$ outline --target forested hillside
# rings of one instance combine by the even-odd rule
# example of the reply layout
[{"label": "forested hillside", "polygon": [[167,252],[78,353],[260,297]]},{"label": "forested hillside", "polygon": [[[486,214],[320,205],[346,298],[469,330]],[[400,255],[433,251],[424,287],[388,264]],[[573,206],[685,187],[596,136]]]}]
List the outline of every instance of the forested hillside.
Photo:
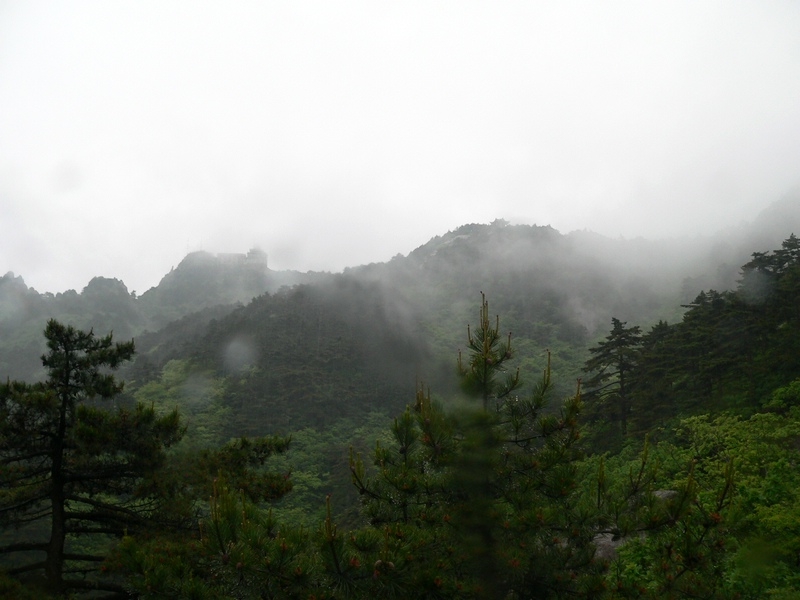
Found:
[{"label": "forested hillside", "polygon": [[[276,511],[277,521],[248,505],[246,521],[238,521],[235,495],[220,489],[208,521],[219,533],[199,536],[198,550],[158,552],[155,545],[129,542],[119,556],[122,572],[132,574],[134,588],[157,597],[191,590],[200,597],[246,597],[266,593],[268,597],[305,593],[334,598],[410,597],[431,598],[794,598],[800,593],[798,503],[800,419],[800,365],[797,345],[800,260],[797,238],[792,235],[773,251],[755,253],[743,266],[736,290],[703,292],[683,307],[683,317],[673,326],[661,320],[648,331],[613,317],[609,335],[587,348],[584,385],[566,396],[554,393],[552,369],[546,364],[539,379],[528,369],[516,370],[520,349],[484,298],[469,327],[458,362],[464,400],[454,402],[447,393],[439,402],[421,385],[405,412],[400,410],[387,431],[375,431],[378,446],[372,451],[355,441],[347,463],[363,509],[355,520],[336,510],[337,486],[328,486],[327,512],[316,516],[322,528],[305,534],[280,520],[297,516],[297,509]],[[304,430],[299,451],[309,460],[309,434]],[[300,485],[308,485],[311,473],[300,471]],[[187,570],[179,579],[174,574],[178,565]],[[146,558],[156,551],[159,564]]]},{"label": "forested hillside", "polygon": [[197,252],[189,255],[155,287],[140,295],[128,290],[123,281],[99,276],[92,279],[80,293],[70,289],[60,294],[40,293],[24,284],[23,277],[8,273],[0,279],[0,372],[11,377],[31,380],[43,377],[39,357],[44,350],[40,334],[49,318],[56,318],[85,329],[113,330],[122,337],[138,336],[144,332],[160,331],[182,317],[192,316],[194,330],[204,327],[203,311],[214,309],[210,314],[219,314],[251,301],[255,296],[301,282],[315,280],[315,274],[303,274],[287,271],[277,272],[269,270],[263,260],[247,261],[244,254],[239,262],[205,252]]},{"label": "forested hillside", "polygon": [[[735,287],[739,268],[753,252],[773,249],[800,225],[800,202],[791,195],[763,212],[752,224],[704,238],[665,241],[613,240],[587,232],[560,233],[548,227],[512,226],[500,220],[490,225],[466,225],[432,240],[405,256],[398,255],[389,262],[349,268],[339,277],[328,273],[304,273],[269,270],[265,257],[254,251],[248,255],[217,255],[199,251],[186,256],[157,286],[142,293],[128,290],[123,281],[97,276],[82,290],[57,293],[39,292],[26,286],[22,275],[7,274],[0,278],[0,374],[29,381],[44,377],[38,360],[44,349],[40,336],[48,318],[57,318],[82,329],[113,330],[120,337],[137,337],[141,359],[148,333],[148,351],[154,345],[175,347],[187,341],[182,337],[200,335],[208,320],[260,296],[299,284],[319,285],[337,277],[381,284],[386,301],[424,324],[437,355],[462,343],[457,331],[470,313],[475,294],[482,290],[493,296],[519,339],[531,339],[540,349],[561,342],[578,347],[604,330],[611,316],[643,323],[679,317],[679,304],[689,302],[703,289],[727,290]],[[165,364],[157,351],[155,369]],[[173,325],[187,316],[192,324]],[[560,356],[555,356],[556,371],[560,371]]]},{"label": "forested hillside", "polygon": [[681,416],[722,411],[746,417],[764,408],[771,410],[786,404],[773,398],[774,390],[791,384],[800,374],[800,345],[797,334],[800,326],[800,241],[792,234],[775,251],[754,253],[751,260],[741,267],[739,285],[733,290],[709,290],[700,292],[691,303],[683,305],[686,311],[681,320],[673,324],[662,320],[648,329],[613,318],[611,332],[596,346],[590,349],[591,357],[586,363],[589,415],[606,426],[601,436],[605,442],[650,434]]},{"label": "forested hillside", "polygon": [[[771,246],[741,249],[746,240],[769,238],[790,220],[786,204],[761,216],[761,227],[709,240],[684,240],[676,244],[604,239],[585,231],[563,235],[549,227],[467,224],[389,262],[355,267],[339,274],[271,272],[262,261],[193,253],[151,290],[138,297],[117,280],[95,277],[81,293],[39,294],[10,273],[0,280],[0,362],[11,378],[2,389],[0,516],[5,527],[0,549],[12,574],[38,569],[17,560],[19,550],[47,552],[46,578],[51,591],[65,589],[41,530],[17,518],[45,523],[51,510],[20,502],[22,485],[47,486],[33,457],[46,456],[63,501],[82,508],[86,517],[63,536],[64,560],[112,593],[152,597],[428,597],[432,598],[623,597],[790,598],[800,580],[795,560],[800,544],[796,527],[800,360],[800,245],[790,230]],[[59,355],[72,352],[81,330],[113,331],[115,340],[135,339],[136,354],[117,358],[98,347],[97,365],[113,366],[123,386],[101,388],[75,370],[69,393],[57,391]],[[153,458],[133,469],[123,488],[112,482],[121,471],[108,470],[109,486],[65,482],[95,464],[116,465],[147,440]],[[44,443],[27,454],[19,448],[39,417],[54,425],[59,450]],[[56,496],[43,490],[35,502],[56,507]],[[125,442],[124,424],[141,428],[141,436]],[[120,501],[128,516],[99,515]],[[57,396],[64,407],[65,430],[58,429]],[[8,580],[10,598],[25,591]],[[72,590],[91,587],[71,578]],[[120,547],[114,536],[129,531]]]}]

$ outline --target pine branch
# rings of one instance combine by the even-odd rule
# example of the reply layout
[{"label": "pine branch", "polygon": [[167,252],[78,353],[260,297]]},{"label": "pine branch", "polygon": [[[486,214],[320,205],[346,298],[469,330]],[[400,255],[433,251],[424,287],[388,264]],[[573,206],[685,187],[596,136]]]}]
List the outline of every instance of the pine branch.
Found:
[{"label": "pine branch", "polygon": [[9,569],[6,572],[10,575],[17,575],[34,570],[43,569],[46,565],[46,561],[40,561],[42,562],[33,563]]},{"label": "pine branch", "polygon": [[0,460],[0,464],[4,465],[8,465],[17,462],[26,462],[31,460],[35,458],[49,458],[49,450],[41,450],[43,451],[33,452],[28,454],[22,455],[17,455],[5,458]]},{"label": "pine branch", "polygon": [[125,534],[126,527],[121,527],[113,528],[109,527],[105,528],[74,527],[66,527],[66,533],[78,535],[87,534],[106,534],[116,536],[121,536]]},{"label": "pine branch", "polygon": [[78,554],[74,554],[64,553],[63,558],[66,560],[80,561],[101,562],[105,560],[107,557],[98,555]]},{"label": "pine branch", "polygon": [[0,547],[0,554],[4,554],[16,552],[35,551],[46,551],[49,545],[45,542],[34,543],[32,542],[19,542]]},{"label": "pine branch", "polygon": [[48,495],[40,495],[33,498],[30,498],[20,502],[17,504],[0,508],[0,515],[10,513],[17,512],[25,509],[26,508],[48,500]]}]

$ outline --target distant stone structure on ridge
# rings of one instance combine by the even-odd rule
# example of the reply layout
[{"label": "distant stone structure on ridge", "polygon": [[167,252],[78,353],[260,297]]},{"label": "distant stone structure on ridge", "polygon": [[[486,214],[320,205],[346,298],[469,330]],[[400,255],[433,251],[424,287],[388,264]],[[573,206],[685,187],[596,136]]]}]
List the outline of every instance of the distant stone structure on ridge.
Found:
[{"label": "distant stone structure on ridge", "polygon": [[246,254],[242,253],[219,253],[215,255],[217,260],[222,264],[233,265],[247,265],[258,266],[266,269],[268,264],[268,255],[263,251],[256,248],[252,248]]}]

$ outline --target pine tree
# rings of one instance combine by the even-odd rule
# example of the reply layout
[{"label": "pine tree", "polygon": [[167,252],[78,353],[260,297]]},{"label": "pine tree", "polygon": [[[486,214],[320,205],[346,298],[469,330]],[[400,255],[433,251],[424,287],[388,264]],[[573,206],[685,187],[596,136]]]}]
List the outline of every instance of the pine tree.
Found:
[{"label": "pine tree", "polygon": [[629,425],[630,434],[641,436],[655,428],[663,425],[678,414],[678,406],[672,388],[671,378],[674,365],[679,362],[679,351],[672,342],[676,328],[663,321],[658,321],[642,338],[636,367],[630,375],[633,400]]},{"label": "pine tree", "polygon": [[[718,567],[724,558],[725,520],[732,488],[732,468],[727,467],[720,491],[705,499],[695,477],[693,460],[684,480],[663,494],[654,492],[658,480],[647,442],[639,459],[594,457],[583,461],[578,420],[581,407],[580,389],[559,408],[548,407],[552,390],[549,364],[530,393],[522,393],[520,375],[502,378],[513,355],[509,337],[498,334],[500,319],[489,319],[486,298],[482,298],[478,328],[470,332],[470,351],[459,363],[472,398],[447,409],[420,385],[413,403],[392,423],[389,443],[377,443],[372,472],[357,455],[351,455],[352,480],[361,495],[366,526],[341,532],[332,519],[329,498],[325,521],[316,533],[276,521],[221,478],[213,488],[210,511],[198,540],[171,542],[158,539],[144,546],[131,539],[121,546],[120,559],[133,574],[132,585],[146,597],[241,598],[346,598],[515,599],[677,597],[716,597],[723,580]],[[613,542],[611,553],[597,551],[600,541]]]},{"label": "pine tree", "polygon": [[633,403],[633,395],[631,375],[635,367],[642,338],[640,326],[626,327],[626,323],[612,317],[612,329],[606,339],[588,351],[593,355],[585,364],[584,371],[593,375],[585,383],[586,388],[585,399],[594,418],[601,418],[617,425],[621,436],[626,436]]},{"label": "pine tree", "polygon": [[[20,564],[10,571],[17,574],[42,569],[48,590],[57,594],[76,589],[119,589],[115,585],[86,577],[97,571],[103,552],[78,553],[69,549],[76,536],[92,536],[101,540],[143,527],[159,508],[157,500],[143,492],[147,477],[165,461],[165,449],[179,440],[183,434],[176,411],[159,417],[152,407],[105,409],[99,403],[116,397],[124,386],[109,372],[134,355],[134,342],[114,343],[110,334],[101,338],[50,319],[45,330],[48,352],[41,358],[49,376],[45,382],[32,385],[11,381],[0,387],[0,519],[3,525],[27,529],[25,539],[0,548],[0,553],[40,552],[44,559]],[[30,529],[39,522],[47,525],[46,539],[29,540],[44,528]]]},{"label": "pine tree", "polygon": [[510,337],[499,335],[499,319],[490,320],[486,298],[482,297],[478,328],[468,330],[469,355],[458,359],[466,390],[481,401],[477,407],[448,412],[420,388],[415,403],[393,424],[393,446],[378,445],[375,455],[376,475],[370,477],[359,457],[352,458],[353,479],[363,499],[365,513],[373,527],[382,529],[392,569],[377,572],[387,587],[400,585],[406,597],[433,598],[551,598],[575,595],[588,598],[601,595],[604,565],[595,558],[593,539],[600,525],[599,516],[580,487],[578,414],[580,409],[580,394],[566,400],[560,411],[545,411],[552,391],[549,366],[530,394],[515,394],[522,381],[517,371],[503,378],[513,354]]},{"label": "pine tree", "polygon": [[796,335],[800,327],[800,304],[797,300],[800,289],[800,240],[794,234],[782,242],[781,248],[767,253],[754,253],[752,260],[742,266],[742,278],[737,292],[753,313],[751,320],[759,327],[759,337],[747,339],[753,345],[757,360],[755,366],[765,384],[761,392],[786,383],[800,373],[800,336]]},{"label": "pine tree", "polygon": [[499,376],[507,372],[505,363],[512,358],[511,333],[508,333],[505,343],[500,331],[499,316],[496,316],[494,327],[491,322],[488,303],[485,296],[481,291],[481,303],[478,328],[473,332],[469,325],[467,331],[467,341],[469,356],[467,365],[463,364],[461,353],[459,351],[458,366],[464,390],[469,394],[477,396],[482,400],[483,410],[490,410],[490,401],[494,401],[497,408],[520,384],[520,375],[518,369],[504,380],[499,380]]}]

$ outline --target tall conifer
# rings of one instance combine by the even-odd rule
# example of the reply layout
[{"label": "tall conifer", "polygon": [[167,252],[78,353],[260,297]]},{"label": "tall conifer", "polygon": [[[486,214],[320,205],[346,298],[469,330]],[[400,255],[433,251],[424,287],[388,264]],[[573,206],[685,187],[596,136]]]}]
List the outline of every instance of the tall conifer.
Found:
[{"label": "tall conifer", "polygon": [[[10,572],[42,571],[48,590],[59,595],[71,589],[119,589],[112,585],[90,577],[104,557],[102,552],[77,552],[71,548],[75,536],[119,536],[144,525],[159,507],[155,499],[143,493],[145,478],[160,466],[165,457],[165,449],[180,439],[182,432],[176,411],[159,417],[152,407],[105,409],[98,402],[111,400],[122,391],[122,384],[109,372],[134,355],[134,342],[114,343],[110,334],[100,338],[51,319],[45,330],[48,352],[41,358],[49,376],[45,382],[32,385],[11,381],[0,387],[0,521],[4,525],[27,529],[23,540],[0,548],[0,553],[34,552],[44,557],[19,564]],[[31,527],[42,522],[46,527]]]}]

